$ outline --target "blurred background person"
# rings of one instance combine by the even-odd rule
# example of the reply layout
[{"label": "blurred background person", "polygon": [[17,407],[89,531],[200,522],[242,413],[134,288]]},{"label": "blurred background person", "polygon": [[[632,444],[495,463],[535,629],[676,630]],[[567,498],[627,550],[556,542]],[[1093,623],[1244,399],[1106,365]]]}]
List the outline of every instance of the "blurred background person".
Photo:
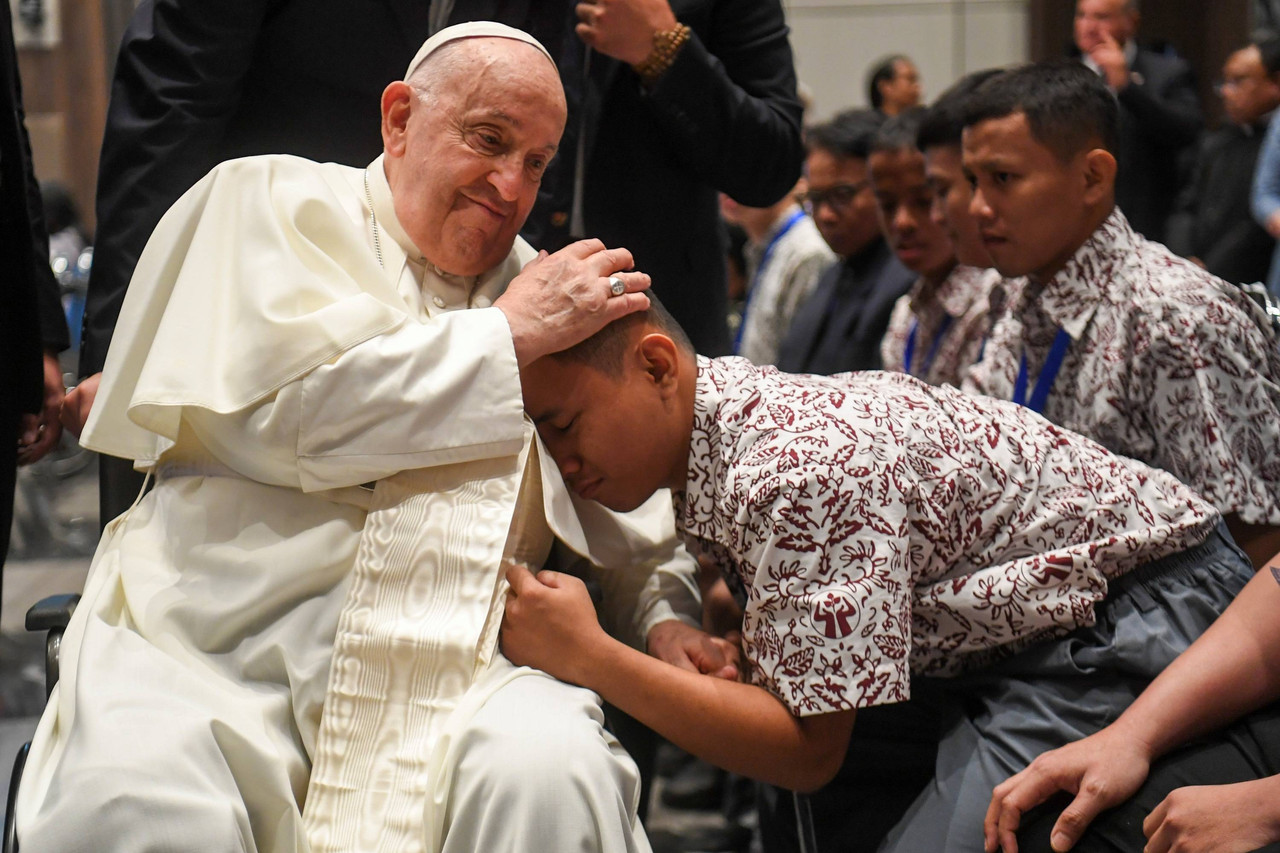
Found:
[{"label": "blurred background person", "polygon": [[821,275],[836,262],[836,258],[811,219],[791,194],[768,208],[747,207],[722,194],[721,209],[727,222],[741,225],[749,239],[745,247],[748,288],[733,351],[759,365],[775,364],[781,343],[799,306],[808,298]]},{"label": "blurred background person", "polygon": [[820,278],[809,299],[799,308],[780,347],[777,365],[784,372],[828,374],[881,368],[880,347],[895,301],[909,289],[915,275],[896,259],[880,232],[877,205],[866,163],[872,141],[883,119],[872,110],[847,110],[808,131],[804,205],[828,246],[841,259]]},{"label": "blurred background person", "polygon": [[1192,260],[1218,277],[1237,284],[1265,281],[1276,241],[1251,217],[1250,196],[1256,164],[1267,128],[1280,101],[1280,83],[1264,61],[1264,50],[1273,67],[1280,67],[1280,43],[1273,40],[1260,45],[1251,44],[1231,54],[1224,65],[1219,90],[1227,121],[1206,136],[1200,146],[1190,182],[1184,189],[1169,223],[1166,243],[1172,251]]},{"label": "blurred background person", "polygon": [[920,105],[922,92],[919,71],[913,62],[906,56],[899,54],[881,59],[872,66],[867,76],[867,96],[870,107],[888,118]]},{"label": "blurred background person", "polygon": [[1073,33],[1075,46],[1085,64],[1099,74],[1116,96],[1120,110],[1120,132],[1117,153],[1116,201],[1136,231],[1157,242],[1164,239],[1166,219],[1173,207],[1185,173],[1185,164],[1202,128],[1203,120],[1190,66],[1180,57],[1144,49],[1135,41],[1140,21],[1138,0],[1077,0]]},{"label": "blurred background person", "polygon": [[0,277],[4,303],[0,315],[0,420],[6,432],[5,444],[14,440],[0,462],[0,568],[7,556],[13,510],[16,466],[37,461],[56,445],[62,431],[57,417],[63,398],[62,374],[56,355],[70,344],[56,283],[49,262],[48,240],[39,189],[32,167],[9,4],[5,4],[0,24],[0,97],[4,98],[0,121]]}]

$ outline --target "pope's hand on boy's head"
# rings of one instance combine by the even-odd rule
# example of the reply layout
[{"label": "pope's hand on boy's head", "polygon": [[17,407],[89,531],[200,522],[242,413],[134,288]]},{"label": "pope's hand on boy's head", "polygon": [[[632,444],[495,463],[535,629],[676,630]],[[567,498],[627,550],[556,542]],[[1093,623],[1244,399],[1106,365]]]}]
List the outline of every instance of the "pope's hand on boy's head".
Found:
[{"label": "pope's hand on boy's head", "polygon": [[584,651],[597,648],[607,636],[600,626],[588,590],[579,578],[551,571],[542,571],[535,575],[525,566],[514,563],[508,566],[507,577],[509,585],[501,635],[502,651],[512,663],[536,668],[564,681],[582,683],[579,664],[584,661]]}]

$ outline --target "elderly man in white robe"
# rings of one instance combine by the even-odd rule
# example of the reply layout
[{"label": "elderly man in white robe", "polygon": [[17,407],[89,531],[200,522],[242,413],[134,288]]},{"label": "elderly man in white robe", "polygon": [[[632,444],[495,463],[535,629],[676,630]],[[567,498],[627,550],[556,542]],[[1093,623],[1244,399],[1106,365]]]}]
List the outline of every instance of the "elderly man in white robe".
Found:
[{"label": "elderly man in white robe", "polygon": [[711,671],[726,663],[722,648],[693,629],[698,608],[665,506],[621,517],[574,504],[524,416],[518,367],[584,339],[614,318],[647,306],[648,276],[630,271],[630,253],[590,241],[538,256],[517,236],[563,128],[566,108],[555,65],[536,40],[498,24],[467,24],[437,33],[381,99],[384,154],[363,170],[279,155],[223,163],[181,198],[155,230],[135,274],[82,443],[153,472],[156,487],[107,528],[63,646],[62,675],[34,739],[16,815],[22,851],[349,851],[649,850],[635,813],[640,790],[635,765],[604,728],[598,696],[506,661],[496,647],[508,562],[542,563],[555,537],[597,566],[625,567],[601,574],[606,599],[621,606],[621,624],[664,658]]}]

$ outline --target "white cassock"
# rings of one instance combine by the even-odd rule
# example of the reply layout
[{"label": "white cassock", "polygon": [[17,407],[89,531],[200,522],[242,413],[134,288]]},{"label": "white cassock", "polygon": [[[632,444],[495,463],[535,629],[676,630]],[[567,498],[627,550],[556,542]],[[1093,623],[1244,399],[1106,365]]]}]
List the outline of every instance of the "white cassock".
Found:
[{"label": "white cassock", "polygon": [[602,574],[606,597],[624,609],[633,641],[662,619],[697,620],[690,560],[675,547],[669,497],[622,517],[569,496],[525,416],[510,329],[492,302],[534,252],[520,239],[502,265],[476,280],[446,276],[422,260],[398,223],[379,157],[366,171],[275,155],[226,162],[185,194],[156,228],[131,284],[83,444],[155,468],[156,487],[107,528],[62,647],[62,675],[33,741],[16,813],[21,850],[348,851],[648,850],[635,814],[639,784],[634,764],[603,728],[598,696],[506,661],[495,649],[505,593],[503,558],[542,562],[554,534],[598,566],[639,567]]}]

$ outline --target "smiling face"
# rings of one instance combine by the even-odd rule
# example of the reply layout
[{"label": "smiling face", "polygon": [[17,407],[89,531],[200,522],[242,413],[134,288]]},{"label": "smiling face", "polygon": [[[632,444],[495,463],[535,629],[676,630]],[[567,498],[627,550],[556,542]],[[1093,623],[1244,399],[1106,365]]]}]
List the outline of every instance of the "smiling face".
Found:
[{"label": "smiling face", "polygon": [[934,283],[941,281],[954,267],[956,260],[951,242],[944,228],[931,217],[933,194],[926,178],[923,155],[913,149],[874,151],[868,160],[879,211],[881,226],[886,239],[901,262],[908,268]]},{"label": "smiling face", "polygon": [[[565,121],[565,98],[555,67],[533,46],[510,39],[476,38],[445,46],[460,53],[447,59],[447,71],[436,71],[429,93],[421,93],[403,81],[390,84],[384,92],[382,104],[386,172],[401,225],[425,257],[447,273],[478,276],[504,260],[533,205],[544,171],[555,152]],[[430,58],[419,72],[431,75]]]},{"label": "smiling face", "polygon": [[1113,207],[1114,158],[1102,149],[1083,150],[1066,160],[1034,138],[1024,113],[1016,112],[999,118],[988,119],[965,128],[963,142],[963,168],[973,190],[970,211],[977,222],[984,245],[1000,273],[1008,277],[1027,275],[1043,281],[1059,271],[1105,218]]},{"label": "smiling face", "polygon": [[584,362],[554,355],[541,358],[520,370],[525,407],[569,488],[581,497],[596,501],[620,513],[635,509],[662,487],[681,488],[688,460],[692,415],[693,373],[697,367],[691,355],[681,353],[669,337],[640,328],[634,334],[617,375]]},{"label": "smiling face", "polygon": [[993,266],[991,256],[983,242],[977,222],[969,210],[973,192],[963,172],[960,146],[938,145],[927,148],[925,152],[925,172],[934,195],[931,213],[932,220],[945,229],[951,240],[958,262],[969,266],[985,268]]}]

